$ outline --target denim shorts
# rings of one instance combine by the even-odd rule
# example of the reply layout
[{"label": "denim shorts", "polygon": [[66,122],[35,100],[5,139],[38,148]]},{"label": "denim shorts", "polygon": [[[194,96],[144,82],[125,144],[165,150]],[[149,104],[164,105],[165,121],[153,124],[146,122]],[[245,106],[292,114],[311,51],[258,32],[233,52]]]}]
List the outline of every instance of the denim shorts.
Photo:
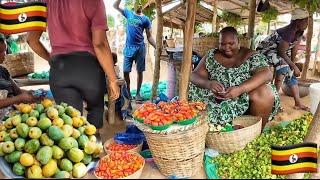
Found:
[{"label": "denim shorts", "polygon": [[293,74],[290,78],[289,72],[290,74],[290,70],[291,71],[289,66],[286,66],[281,68],[277,70],[276,69],[276,73],[277,77],[279,75],[285,75],[285,78],[284,83],[290,87],[298,84],[298,80],[297,79]]},{"label": "denim shorts", "polygon": [[124,50],[124,54],[123,71],[126,72],[131,72],[132,66],[134,61],[136,64],[136,68],[137,72],[141,72],[145,71],[145,62],[146,50],[145,46],[126,46]]}]

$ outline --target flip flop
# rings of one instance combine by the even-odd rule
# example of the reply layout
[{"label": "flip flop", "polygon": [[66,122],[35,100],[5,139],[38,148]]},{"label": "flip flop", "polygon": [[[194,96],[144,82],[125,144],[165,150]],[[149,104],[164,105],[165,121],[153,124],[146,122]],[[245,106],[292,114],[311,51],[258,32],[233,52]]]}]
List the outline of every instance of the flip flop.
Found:
[{"label": "flip flop", "polygon": [[310,108],[305,106],[302,107],[298,106],[294,106],[293,109],[306,111],[310,112]]}]

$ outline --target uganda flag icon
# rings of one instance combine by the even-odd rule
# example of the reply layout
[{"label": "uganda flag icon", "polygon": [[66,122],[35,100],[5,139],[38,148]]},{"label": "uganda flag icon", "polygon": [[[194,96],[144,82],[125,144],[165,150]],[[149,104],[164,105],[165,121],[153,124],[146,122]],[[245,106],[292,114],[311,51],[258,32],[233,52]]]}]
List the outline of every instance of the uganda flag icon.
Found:
[{"label": "uganda flag icon", "polygon": [[7,6],[9,5],[0,5],[0,33],[8,35],[13,34],[21,33],[31,31],[46,31],[47,22],[46,24],[47,11],[46,4],[42,2],[29,2],[31,3],[26,3]]},{"label": "uganda flag icon", "polygon": [[297,173],[316,173],[317,171],[317,144],[313,143],[300,143],[302,144],[297,144],[289,146],[272,146],[272,166],[271,168],[272,174],[281,175],[285,175]]}]

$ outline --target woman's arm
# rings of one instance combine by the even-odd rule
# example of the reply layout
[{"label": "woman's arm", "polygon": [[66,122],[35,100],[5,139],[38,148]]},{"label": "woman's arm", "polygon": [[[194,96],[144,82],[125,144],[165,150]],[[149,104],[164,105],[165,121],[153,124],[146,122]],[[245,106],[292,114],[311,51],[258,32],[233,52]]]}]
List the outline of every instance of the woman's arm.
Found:
[{"label": "woman's arm", "polygon": [[28,34],[27,38],[27,42],[33,51],[39,55],[42,58],[48,61],[49,61],[50,57],[49,53],[42,43],[40,42],[40,38],[42,34],[42,31],[30,31]]},{"label": "woman's arm", "polygon": [[205,57],[203,57],[199,64],[196,68],[192,73],[190,77],[190,81],[195,85],[201,88],[206,89],[212,90],[216,92],[219,92],[224,91],[224,86],[220,83],[216,81],[210,81],[208,72],[206,69],[205,65],[207,57],[206,55]]},{"label": "woman's arm", "polygon": [[0,108],[6,107],[12,105],[22,103],[27,103],[34,102],[38,100],[38,98],[34,97],[31,92],[27,91],[22,91],[22,93],[16,96],[4,99],[0,99]]},{"label": "woman's arm", "polygon": [[256,71],[251,78],[246,81],[239,86],[242,92],[241,94],[246,92],[250,92],[258,87],[271,81],[272,81],[273,76],[271,72],[268,67],[264,67],[266,68],[261,68]]},{"label": "woman's arm", "polygon": [[119,97],[120,93],[120,91],[119,87],[117,83],[117,77],[115,72],[113,59],[109,45],[105,30],[95,29],[96,30],[92,30],[92,39],[94,50],[98,59],[99,63],[106,74],[108,78],[110,89],[110,94],[111,100],[115,100]]}]

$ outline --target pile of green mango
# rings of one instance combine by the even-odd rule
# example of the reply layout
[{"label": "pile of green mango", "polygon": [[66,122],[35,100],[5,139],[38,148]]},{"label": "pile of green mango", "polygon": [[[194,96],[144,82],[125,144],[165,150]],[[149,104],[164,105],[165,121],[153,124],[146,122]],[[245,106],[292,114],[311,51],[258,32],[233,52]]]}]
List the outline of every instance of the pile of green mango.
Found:
[{"label": "pile of green mango", "polygon": [[75,178],[80,178],[85,176],[87,172],[87,166],[94,158],[98,158],[103,149],[102,144],[97,142],[95,135],[96,131],[96,127],[90,124],[85,117],[81,115],[80,111],[64,103],[58,105],[49,99],[45,99],[39,104],[20,104],[16,106],[16,110],[11,112],[10,116],[4,119],[4,123],[0,124],[0,154],[12,167],[13,174],[33,179],[38,178],[70,178],[71,176]]},{"label": "pile of green mango", "polygon": [[216,164],[218,168],[217,172],[220,178],[227,179],[234,179],[232,178],[241,179],[253,178],[266,179],[282,179],[286,176],[279,176],[271,174],[271,145],[276,145],[280,146],[296,144],[303,142],[307,132],[309,124],[312,119],[312,114],[309,113],[304,115],[300,118],[292,121],[286,126],[276,126],[272,127],[267,131],[246,146],[246,148],[240,151],[230,154],[224,154],[212,159],[212,163]]}]

